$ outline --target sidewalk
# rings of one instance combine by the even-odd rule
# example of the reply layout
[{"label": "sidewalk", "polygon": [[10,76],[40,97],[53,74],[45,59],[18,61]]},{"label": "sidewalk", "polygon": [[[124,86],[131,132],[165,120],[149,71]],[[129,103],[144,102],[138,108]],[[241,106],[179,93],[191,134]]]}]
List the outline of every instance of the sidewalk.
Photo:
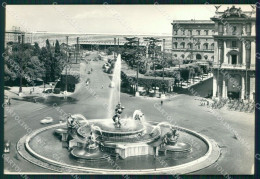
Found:
[{"label": "sidewalk", "polygon": [[[43,93],[44,90],[44,86],[42,85],[43,86],[29,87],[23,87],[22,90],[23,95],[21,96],[17,95],[19,94],[19,87],[8,87],[11,89],[7,90],[4,90],[4,94],[11,98],[20,98],[28,96],[46,97],[51,96],[63,97],[65,95],[62,93],[58,94],[50,93]],[[45,90],[48,89],[54,89],[49,85],[45,85]],[[73,94],[74,93],[69,92],[68,91],[66,96],[69,96]],[[32,90],[32,92],[30,95],[30,91]],[[33,90],[34,87],[34,92]]]}]

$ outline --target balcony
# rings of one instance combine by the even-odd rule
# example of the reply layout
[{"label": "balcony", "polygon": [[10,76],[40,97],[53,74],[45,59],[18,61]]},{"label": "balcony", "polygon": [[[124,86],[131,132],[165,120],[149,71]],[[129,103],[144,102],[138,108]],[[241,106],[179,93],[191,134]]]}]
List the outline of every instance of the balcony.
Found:
[{"label": "balcony", "polygon": [[219,67],[223,69],[231,69],[242,70],[246,70],[246,65],[244,64],[226,64],[222,63],[221,66],[219,63],[215,62],[213,65],[213,68],[219,68]]}]

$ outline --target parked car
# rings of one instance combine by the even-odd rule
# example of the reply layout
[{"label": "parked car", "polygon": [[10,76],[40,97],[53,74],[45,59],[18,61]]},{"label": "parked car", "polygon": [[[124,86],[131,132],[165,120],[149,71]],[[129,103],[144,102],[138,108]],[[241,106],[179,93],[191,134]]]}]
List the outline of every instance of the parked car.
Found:
[{"label": "parked car", "polygon": [[44,93],[52,93],[54,91],[50,88],[46,89],[45,88]]},{"label": "parked car", "polygon": [[4,95],[4,103],[7,104],[8,104],[9,101],[9,97],[6,95]]},{"label": "parked car", "polygon": [[53,118],[51,117],[45,117],[45,118],[41,120],[41,124],[48,124],[53,122]]}]

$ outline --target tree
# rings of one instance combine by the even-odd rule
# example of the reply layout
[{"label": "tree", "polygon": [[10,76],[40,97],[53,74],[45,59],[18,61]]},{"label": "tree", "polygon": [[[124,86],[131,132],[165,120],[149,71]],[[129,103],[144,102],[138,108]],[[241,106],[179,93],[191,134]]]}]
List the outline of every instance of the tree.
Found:
[{"label": "tree", "polygon": [[38,43],[36,42],[34,43],[33,54],[35,56],[39,56],[41,51],[41,50]]},{"label": "tree", "polygon": [[60,47],[59,42],[60,41],[56,40],[55,47],[55,52],[56,56],[58,54],[60,54],[61,50],[60,52]]},{"label": "tree", "polygon": [[43,63],[44,67],[44,73],[45,71],[44,79],[44,83],[45,81],[44,85],[48,82],[50,81],[51,64],[52,62],[51,63],[51,58],[48,51],[46,47],[42,47],[39,59],[41,59],[39,60]]},{"label": "tree", "polygon": [[194,83],[195,71],[193,67],[190,67],[190,78],[194,79],[193,80],[193,84]]},{"label": "tree", "polygon": [[188,82],[189,76],[189,69],[187,68],[183,68],[180,70],[181,76],[181,77],[183,80]]}]

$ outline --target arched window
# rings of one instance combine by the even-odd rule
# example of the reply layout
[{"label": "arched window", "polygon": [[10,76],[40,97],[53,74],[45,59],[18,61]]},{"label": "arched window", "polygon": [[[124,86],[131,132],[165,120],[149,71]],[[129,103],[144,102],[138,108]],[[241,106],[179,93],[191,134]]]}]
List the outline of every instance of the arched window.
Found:
[{"label": "arched window", "polygon": [[204,55],[204,59],[207,60],[208,59],[208,55]]},{"label": "arched window", "polygon": [[196,44],[198,50],[200,50],[200,47],[201,45],[198,41]]},{"label": "arched window", "polygon": [[176,49],[177,49],[178,45],[178,43],[176,42],[173,43],[173,48]]},{"label": "arched window", "polygon": [[192,43],[188,43],[188,48],[191,49],[192,49]]},{"label": "arched window", "polygon": [[183,42],[180,44],[182,49],[186,48],[185,47],[185,43]]},{"label": "arched window", "polygon": [[211,60],[214,61],[214,56],[211,56]]},{"label": "arched window", "polygon": [[235,50],[230,50],[232,51],[229,51],[227,55],[228,55],[228,63],[231,64],[235,65],[238,64],[238,58],[239,52]]},{"label": "arched window", "polygon": [[211,46],[211,50],[214,50],[214,43],[212,43]]},{"label": "arched window", "polygon": [[183,60],[185,56],[185,55],[183,53],[181,56]]},{"label": "arched window", "polygon": [[197,54],[196,57],[197,60],[201,60],[201,58],[202,58],[200,54]]},{"label": "arched window", "polygon": [[208,43],[204,43],[203,45],[203,49],[206,50],[208,50]]}]

